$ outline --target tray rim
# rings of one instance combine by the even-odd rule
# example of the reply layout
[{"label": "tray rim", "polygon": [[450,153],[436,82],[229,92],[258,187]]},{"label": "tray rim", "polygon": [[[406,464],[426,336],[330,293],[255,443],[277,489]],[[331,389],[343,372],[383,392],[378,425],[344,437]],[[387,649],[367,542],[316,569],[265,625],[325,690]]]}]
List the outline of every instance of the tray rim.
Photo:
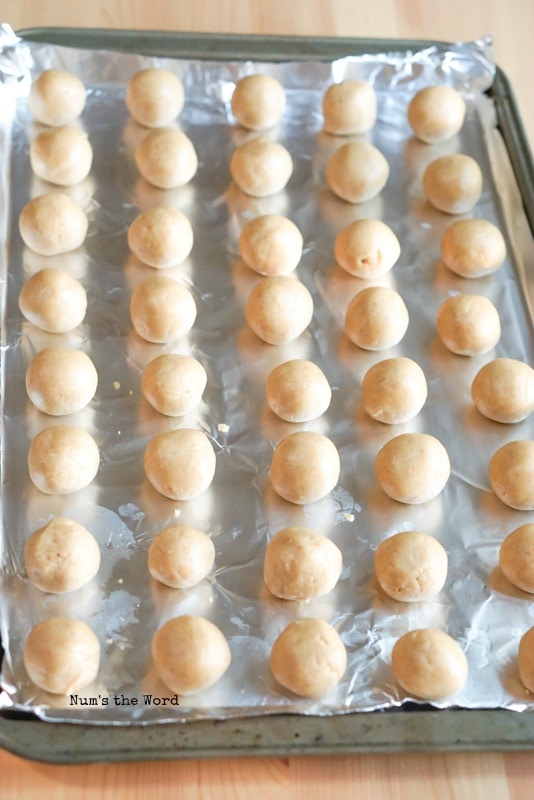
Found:
[{"label": "tray rim", "polygon": [[[47,763],[72,764],[223,757],[252,757],[400,752],[534,750],[534,713],[495,709],[436,709],[429,706],[412,704],[384,711],[358,712],[324,717],[290,714],[279,714],[223,720],[190,720],[182,723],[117,725],[43,721],[32,713],[0,711],[0,747],[21,757]],[[29,41],[90,49],[110,49],[156,56],[208,59],[276,61],[339,57],[369,53],[408,51],[431,47],[446,47],[452,44],[441,40],[257,35],[135,30],[131,29],[32,27],[16,31],[16,35]],[[496,105],[498,122],[517,182],[531,230],[534,236],[534,165],[520,114],[510,82],[501,68],[497,65],[493,84],[489,91]]]}]

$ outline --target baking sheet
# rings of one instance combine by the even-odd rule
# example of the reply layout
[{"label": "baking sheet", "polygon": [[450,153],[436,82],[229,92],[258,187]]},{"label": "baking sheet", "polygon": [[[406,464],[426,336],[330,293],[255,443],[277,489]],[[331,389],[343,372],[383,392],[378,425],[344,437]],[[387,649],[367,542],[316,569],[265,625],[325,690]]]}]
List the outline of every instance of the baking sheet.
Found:
[{"label": "baking sheet", "polygon": [[[170,60],[11,41],[2,52],[6,109],[2,134],[10,157],[2,163],[7,192],[5,279],[4,354],[2,639],[7,651],[2,670],[3,706],[32,709],[43,718],[115,723],[227,717],[282,712],[323,715],[395,707],[407,700],[390,676],[389,655],[394,639],[410,628],[433,624],[448,630],[463,646],[470,662],[470,682],[454,703],[466,708],[530,708],[530,699],[519,686],[515,656],[520,635],[531,625],[532,604],[505,585],[496,568],[499,544],[510,530],[534,516],[505,509],[491,494],[486,473],[489,454],[510,438],[533,438],[530,421],[506,429],[474,415],[468,396],[470,381],[483,362],[502,354],[532,362],[532,320],[526,306],[531,253],[525,251],[520,201],[495,129],[494,107],[483,92],[491,83],[494,69],[487,41],[407,55],[383,54],[323,62],[260,64],[288,87],[291,111],[276,135],[292,152],[296,169],[286,192],[264,201],[251,201],[231,187],[228,166],[232,149],[245,135],[234,127],[228,104],[237,77],[260,66],[253,63]],[[16,229],[18,211],[32,193],[43,191],[29,171],[28,142],[34,131],[25,102],[31,76],[50,65],[61,65],[82,76],[90,90],[83,121],[96,152],[91,178],[75,191],[92,222],[84,250],[63,260],[88,288],[92,299],[86,324],[69,341],[93,356],[100,373],[99,394],[80,419],[99,441],[104,462],[96,482],[74,498],[46,498],[30,485],[25,466],[29,438],[50,421],[30,408],[23,391],[26,363],[49,339],[22,322],[15,303],[24,278],[43,265],[41,259],[23,251]],[[200,314],[191,336],[172,350],[193,353],[206,365],[210,378],[204,404],[191,421],[161,419],[140,399],[139,374],[146,361],[161,351],[131,335],[126,302],[133,285],[151,271],[130,258],[124,233],[138,210],[161,201],[174,203],[190,216],[195,230],[195,249],[188,265],[178,271],[195,292]],[[349,345],[342,333],[343,310],[358,284],[333,264],[332,244],[339,227],[360,216],[379,216],[393,227],[404,246],[400,261],[386,280],[403,294],[412,316],[408,335],[394,353],[414,357],[426,372],[431,396],[423,412],[408,426],[386,427],[365,418],[359,404],[360,380],[370,364],[393,353],[368,354]],[[443,147],[474,155],[483,167],[486,188],[475,214],[494,220],[508,235],[509,259],[498,275],[466,284],[438,264],[439,236],[451,219],[431,210],[422,200],[420,178],[426,160],[439,152],[411,140],[404,116],[408,98],[431,78],[458,86],[469,104],[468,121],[460,136]],[[273,444],[290,429],[265,413],[263,382],[271,366],[295,355],[309,357],[323,367],[335,390],[329,414],[307,427],[328,433],[339,447],[343,463],[340,484],[327,500],[301,510],[277,500],[267,482]],[[254,278],[237,260],[237,236],[246,219],[269,210],[287,214],[299,225],[305,237],[305,253],[297,273],[315,297],[316,315],[307,335],[283,350],[260,344],[247,330],[241,312]],[[129,121],[122,102],[125,81],[140,65],[169,65],[185,79],[189,101],[179,123],[193,139],[200,156],[200,172],[186,189],[160,193],[140,182],[131,155],[142,132]],[[379,121],[371,136],[389,160],[393,172],[382,196],[364,207],[346,206],[324,189],[323,167],[337,142],[321,133],[320,99],[327,84],[346,75],[368,78],[380,93]],[[154,678],[149,659],[150,636],[163,621],[179,613],[203,613],[220,625],[228,637],[234,660],[228,674],[212,690],[173,709],[143,705],[144,694],[164,698],[168,693]],[[85,618],[102,640],[103,660],[98,685],[89,693],[99,704],[88,709],[34,693],[21,667],[21,645],[33,623],[58,612]],[[266,595],[261,582],[261,564],[266,542],[280,527],[297,522],[319,527],[342,548],[346,568],[332,595],[305,605],[275,601]],[[349,651],[349,668],[341,686],[318,704],[291,697],[277,687],[268,672],[268,652],[275,637],[292,618],[319,615],[336,626]],[[103,566],[95,583],[70,597],[49,597],[28,586],[20,557],[27,535],[59,512],[86,524],[103,545]],[[387,602],[373,583],[372,556],[379,541],[395,531],[417,527],[435,534],[449,551],[450,573],[444,592],[432,603],[406,606]],[[378,492],[371,464],[381,443],[405,429],[432,432],[448,445],[454,473],[444,494],[425,507],[401,507]],[[218,454],[217,476],[213,488],[195,504],[170,503],[149,490],[141,473],[142,453],[151,434],[192,422],[209,432]],[[210,531],[217,549],[216,572],[196,590],[180,594],[154,585],[148,578],[145,553],[155,533],[176,518]],[[434,321],[438,306],[449,293],[462,290],[484,293],[498,305],[504,334],[495,352],[469,361],[449,354],[435,342]],[[124,696],[138,705],[114,704]]]}]

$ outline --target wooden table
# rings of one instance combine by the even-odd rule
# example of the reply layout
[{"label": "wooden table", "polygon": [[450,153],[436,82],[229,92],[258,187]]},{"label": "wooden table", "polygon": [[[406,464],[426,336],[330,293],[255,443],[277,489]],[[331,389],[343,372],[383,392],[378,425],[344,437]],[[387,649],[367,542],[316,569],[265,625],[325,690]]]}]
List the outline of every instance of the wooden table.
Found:
[{"label": "wooden table", "polygon": [[[42,800],[80,797],[88,800],[154,798],[217,798],[334,798],[338,800],[355,797],[379,800],[402,798],[493,800],[523,800],[534,795],[534,756],[526,752],[498,753],[412,754],[247,759],[90,765],[58,767],[29,762],[0,751],[0,797],[4,800],[38,797]],[[495,60],[507,74],[513,86],[531,146],[534,141],[534,95],[532,91],[534,14],[533,0],[447,0],[283,0],[95,0],[83,3],[78,0],[0,0],[0,20],[17,29],[41,26],[98,27],[188,31],[203,31],[286,35],[423,38],[452,41],[469,40],[493,33]]]}]

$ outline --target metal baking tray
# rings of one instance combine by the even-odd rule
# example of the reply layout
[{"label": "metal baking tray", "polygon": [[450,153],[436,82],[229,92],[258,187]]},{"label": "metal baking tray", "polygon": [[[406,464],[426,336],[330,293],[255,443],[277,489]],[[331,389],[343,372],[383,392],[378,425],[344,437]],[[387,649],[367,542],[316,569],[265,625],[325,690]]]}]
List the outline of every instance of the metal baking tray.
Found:
[{"label": "metal baking tray", "polygon": [[[495,750],[534,749],[534,713],[502,710],[435,709],[413,704],[390,710],[317,717],[287,714],[220,720],[200,720],[157,725],[139,724],[120,725],[50,722],[39,720],[32,714],[5,710],[0,713],[0,746],[23,757],[55,763],[72,763],[233,756],[251,756],[408,751]],[[18,32],[25,40],[90,49],[102,49],[171,57],[268,61],[329,60],[345,56],[393,51],[406,52],[444,44],[436,41],[332,38],[271,37],[89,29],[38,28]],[[504,73],[497,67],[493,84],[489,91],[495,105],[499,127],[515,176],[529,224],[534,234],[534,166],[511,87]]]}]

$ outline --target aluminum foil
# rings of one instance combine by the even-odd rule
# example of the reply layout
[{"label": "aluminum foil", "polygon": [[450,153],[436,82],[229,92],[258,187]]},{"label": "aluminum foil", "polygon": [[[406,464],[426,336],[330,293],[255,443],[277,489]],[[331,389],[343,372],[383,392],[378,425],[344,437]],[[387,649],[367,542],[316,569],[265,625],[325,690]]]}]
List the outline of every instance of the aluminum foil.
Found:
[{"label": "aluminum foil", "polygon": [[[518,639],[534,622],[534,604],[529,596],[510,587],[498,568],[499,545],[508,533],[534,515],[505,508],[491,491],[486,468],[493,452],[508,440],[534,437],[533,419],[507,427],[482,418],[472,406],[469,384],[482,365],[498,355],[533,361],[532,302],[532,241],[487,90],[495,73],[489,40],[419,51],[360,56],[325,62],[264,63],[150,58],[133,54],[76,49],[21,41],[4,25],[0,41],[1,177],[2,406],[1,633],[5,654],[2,664],[0,706],[32,710],[42,718],[111,723],[150,722],[288,712],[325,715],[393,707],[410,700],[393,679],[389,657],[396,638],[411,629],[435,625],[457,639],[469,661],[469,681],[460,694],[440,707],[531,709],[532,699],[520,684],[517,668]],[[32,197],[50,189],[30,172],[29,143],[38,129],[27,110],[30,83],[42,69],[59,65],[81,77],[89,92],[81,123],[95,149],[91,176],[68,191],[87,212],[91,227],[80,250],[50,260],[24,249],[17,229],[19,210]],[[42,428],[66,421],[40,414],[25,396],[25,370],[34,353],[58,340],[88,352],[97,367],[100,381],[94,402],[67,421],[84,426],[101,447],[101,468],[93,484],[72,496],[46,496],[31,485],[26,464],[29,441]],[[129,254],[126,227],[141,210],[160,203],[178,206],[192,221],[196,242],[187,263],[170,272],[191,288],[198,306],[198,320],[186,339],[165,347],[144,342],[132,331],[128,308],[131,289],[152,271]],[[281,348],[263,344],[248,330],[243,313],[245,299],[257,279],[237,257],[238,234],[249,219],[268,211],[288,215],[301,229],[306,246],[296,273],[314,296],[315,314],[309,329],[296,341]],[[380,217],[392,227],[403,246],[398,264],[380,282],[398,289],[411,312],[407,336],[394,350],[372,353],[354,347],[343,334],[344,309],[362,284],[337,266],[332,255],[335,236],[342,227],[359,217]],[[495,222],[507,238],[508,256],[504,267],[492,276],[468,282],[450,273],[439,260],[439,240],[452,218],[429,208],[422,195],[421,174],[430,160],[451,151],[472,154],[483,168],[485,190],[473,214]],[[187,102],[177,124],[191,137],[199,155],[199,171],[187,187],[158,191],[139,178],[132,151],[146,132],[130,120],[124,104],[125,83],[136,70],[151,65],[169,67],[183,79]],[[322,132],[321,99],[326,86],[345,77],[366,78],[378,92],[378,122],[367,137],[386,155],[392,173],[380,197],[359,207],[337,200],[325,186],[324,165],[343,140]],[[278,77],[286,88],[289,106],[280,126],[269,134],[289,148],[296,169],[285,191],[264,200],[249,199],[231,184],[229,161],[234,147],[250,135],[237,127],[230,111],[231,92],[240,76],[260,70]],[[102,660],[97,682],[79,695],[79,702],[45,695],[30,684],[22,664],[23,643],[33,624],[57,613],[85,619],[101,640]],[[157,679],[150,658],[151,635],[169,618],[186,613],[205,615],[224,631],[232,652],[232,667],[213,688],[172,706],[171,694]],[[305,603],[279,601],[268,594],[261,579],[266,543],[280,528],[299,523],[321,530],[342,549],[344,566],[340,582],[328,596]],[[318,701],[303,700],[283,690],[270,675],[268,661],[271,644],[289,622],[303,616],[324,618],[338,630],[348,651],[348,668],[339,686]],[[102,566],[95,580],[79,591],[58,597],[37,591],[25,576],[22,553],[27,537],[60,513],[84,524],[102,545]],[[443,544],[449,556],[449,575],[443,591],[433,601],[405,605],[386,599],[372,574],[374,550],[387,535],[408,529],[426,530]],[[390,438],[406,430],[432,433],[448,447],[453,473],[442,495],[421,506],[407,506],[386,498],[372,469],[377,450]],[[143,478],[142,455],[151,436],[176,427],[199,427],[209,435],[218,458],[214,485],[198,500],[180,504],[159,496]],[[299,428],[327,433],[339,450],[342,466],[339,486],[323,501],[299,508],[279,499],[268,484],[272,451],[282,436]],[[414,421],[389,427],[367,417],[361,406],[361,379],[370,365],[394,354],[412,357],[424,368],[429,388],[428,402]],[[58,337],[38,331],[22,318],[16,301],[25,279],[49,264],[69,270],[88,290],[89,304],[86,321],[72,333]],[[146,551],[158,531],[179,520],[209,532],[216,547],[216,565],[211,575],[193,590],[171,590],[149,579]],[[263,383],[272,367],[294,356],[310,358],[324,370],[334,391],[331,407],[320,419],[300,426],[282,422],[266,409]],[[139,390],[143,365],[162,351],[193,354],[206,368],[209,378],[201,407],[184,419],[165,418],[150,408]],[[463,291],[484,294],[498,306],[503,334],[493,352],[468,359],[448,353],[435,336],[435,314],[446,296]],[[455,86],[466,99],[468,111],[463,131],[445,144],[429,146],[413,140],[406,119],[406,106],[416,90],[431,82]]]}]

